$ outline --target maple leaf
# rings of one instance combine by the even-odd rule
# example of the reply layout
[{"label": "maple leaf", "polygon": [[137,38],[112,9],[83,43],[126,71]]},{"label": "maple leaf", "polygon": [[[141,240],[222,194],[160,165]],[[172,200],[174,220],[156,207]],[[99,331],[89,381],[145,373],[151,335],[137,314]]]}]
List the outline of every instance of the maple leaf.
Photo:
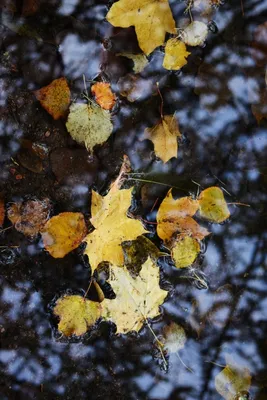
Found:
[{"label": "maple leaf", "polygon": [[168,115],[163,117],[163,118],[157,125],[152,128],[146,128],[143,136],[141,140],[148,139],[152,141],[154,145],[155,154],[165,163],[173,157],[177,157],[178,147],[177,138],[181,136],[179,129],[178,123],[174,115]]},{"label": "maple leaf", "polygon": [[83,215],[84,214],[79,213],[69,212],[63,212],[47,221],[41,233],[45,249],[55,258],[62,258],[71,251],[75,249],[79,246],[87,232],[87,230]]},{"label": "maple leaf", "polygon": [[251,383],[251,378],[250,371],[246,368],[238,368],[235,366],[230,365],[226,365],[226,366],[220,373],[215,376],[215,385],[216,389],[221,396],[226,400],[236,400],[237,398],[236,396],[241,394],[241,392],[245,392],[249,390]]},{"label": "maple leaf", "polygon": [[229,218],[230,214],[226,201],[225,201],[223,193],[221,189],[217,187],[209,187],[201,192],[198,198],[199,204],[199,212],[200,216],[212,222],[219,223],[224,221]]},{"label": "maple leaf", "polygon": [[119,268],[115,266],[110,268],[110,277],[108,282],[111,284],[112,288],[116,295],[116,298],[112,300],[106,299],[101,303],[102,307],[102,316],[106,319],[110,320],[116,324],[117,328],[117,333],[126,333],[132,331],[139,331],[148,318],[153,318],[160,314],[159,307],[163,302],[168,293],[160,288],[159,283],[159,269],[149,257],[143,265],[139,275],[134,278],[130,275],[129,271],[124,267]]},{"label": "maple leaf", "polygon": [[60,318],[58,326],[59,331],[66,336],[74,335],[79,336],[83,335],[90,327],[94,325],[97,320],[99,319],[101,310],[101,306],[99,303],[88,300],[79,295],[65,295],[58,299],[54,308],[53,313]]},{"label": "maple leaf", "polygon": [[113,107],[115,103],[115,96],[112,92],[110,88],[110,84],[109,83],[101,82],[97,82],[96,84],[92,85],[91,90],[92,93],[95,97],[97,104],[99,104],[103,109],[107,110],[111,110]]},{"label": "maple leaf", "polygon": [[135,30],[140,48],[148,55],[157,47],[163,44],[165,40],[165,36],[167,32],[171,33],[175,33],[175,24],[169,4],[168,0],[120,0],[114,4],[113,4],[107,15],[107,20],[114,26],[127,28],[125,27],[135,26]]},{"label": "maple leaf", "polygon": [[53,81],[48,85],[38,90],[34,91],[35,96],[40,102],[43,108],[45,108],[48,113],[56,120],[62,117],[65,117],[69,107],[70,103],[70,90],[66,79],[63,77]]},{"label": "maple leaf", "polygon": [[112,132],[113,126],[111,121],[111,117],[109,111],[103,110],[98,106],[94,105],[89,105],[80,103],[76,103],[71,105],[70,109],[70,113],[67,120],[66,127],[72,138],[76,141],[81,144],[85,144],[88,151],[92,151],[97,144],[101,144],[105,142],[109,137]]},{"label": "maple leaf", "polygon": [[173,38],[167,41],[165,49],[165,54],[163,62],[163,67],[169,70],[178,70],[182,68],[183,66],[187,64],[187,58],[191,53],[187,51],[187,49],[185,43],[177,39]]}]

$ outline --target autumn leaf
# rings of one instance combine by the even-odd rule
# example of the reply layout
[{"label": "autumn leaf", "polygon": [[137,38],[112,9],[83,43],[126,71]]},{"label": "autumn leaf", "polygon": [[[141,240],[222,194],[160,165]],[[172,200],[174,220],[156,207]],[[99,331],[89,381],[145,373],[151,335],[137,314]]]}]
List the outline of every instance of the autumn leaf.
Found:
[{"label": "autumn leaf", "polygon": [[187,64],[187,58],[191,53],[187,51],[187,49],[185,43],[180,40],[173,38],[167,41],[165,49],[165,54],[163,62],[163,67],[169,70],[178,70],[182,68],[183,66]]},{"label": "autumn leaf", "polygon": [[54,308],[53,313],[58,316],[60,320],[58,326],[58,330],[63,334],[68,337],[72,335],[80,336],[87,332],[88,329],[93,326],[100,317],[101,307],[99,303],[88,300],[79,295],[65,295],[58,299]]},{"label": "autumn leaf", "polygon": [[163,338],[161,341],[163,344],[165,349],[170,353],[175,353],[183,348],[187,340],[185,332],[182,326],[179,325],[173,322],[171,322],[171,323],[163,328]]},{"label": "autumn leaf", "polygon": [[75,249],[79,246],[86,234],[87,230],[83,215],[84,214],[79,213],[69,212],[63,212],[58,215],[51,218],[45,225],[41,233],[44,244],[45,249],[55,258],[62,258],[71,251]]},{"label": "autumn leaf", "polygon": [[109,282],[117,297],[111,300],[105,299],[101,304],[103,308],[102,315],[105,319],[109,320],[116,324],[117,328],[117,333],[127,333],[131,331],[139,331],[148,318],[153,318],[160,314],[159,307],[167,296],[167,292],[161,289],[159,285],[159,269],[149,257],[143,265],[139,276],[133,278],[125,267],[118,268],[117,266],[110,267],[110,275]]},{"label": "autumn leaf", "polygon": [[175,33],[175,24],[169,4],[168,0],[120,0],[113,4],[106,18],[113,26],[126,28],[131,26],[135,26],[135,30],[140,48],[148,55],[157,47],[164,43],[166,33]]},{"label": "autumn leaf", "polygon": [[40,102],[43,108],[56,120],[60,118],[65,117],[69,107],[70,103],[70,90],[66,79],[63,77],[53,81],[48,85],[38,90],[34,91],[35,96]]},{"label": "autumn leaf", "polygon": [[200,226],[193,218],[199,207],[198,201],[193,199],[190,197],[184,197],[174,200],[172,194],[172,189],[170,189],[165,198],[160,205],[157,216],[157,233],[160,238],[164,240],[165,243],[169,243],[175,240],[177,233],[184,233],[196,239],[201,240],[210,233],[205,228]]},{"label": "autumn leaf", "polygon": [[141,73],[144,69],[148,63],[148,61],[147,57],[143,54],[135,54],[124,52],[126,53],[119,53],[115,55],[125,57],[132,60],[134,64],[133,69],[134,73]]},{"label": "autumn leaf", "polygon": [[32,238],[36,236],[42,229],[45,224],[49,218],[51,210],[51,204],[48,198],[41,200],[31,200],[24,202],[20,202],[14,203],[9,206],[7,210],[7,215],[9,219],[12,223],[17,231],[23,234]]},{"label": "autumn leaf", "polygon": [[112,132],[113,126],[111,121],[111,117],[109,111],[103,110],[99,107],[94,105],[89,105],[80,103],[76,103],[71,105],[70,109],[70,113],[66,125],[67,129],[71,136],[74,140],[81,144],[85,144],[88,151],[92,152],[95,145],[104,143],[109,137]]},{"label": "autumn leaf", "polygon": [[171,250],[171,254],[177,268],[182,268],[190,266],[195,260],[200,251],[200,247],[199,242],[195,239],[191,237],[186,235],[177,241],[175,241],[175,243]]},{"label": "autumn leaf", "polygon": [[250,387],[251,383],[251,378],[250,371],[246,368],[239,369],[235,366],[227,365],[220,373],[215,376],[215,386],[218,393],[226,400],[236,400],[236,396],[242,392],[248,391]]},{"label": "autumn leaf", "polygon": [[113,107],[115,103],[115,96],[112,92],[110,88],[110,84],[108,83],[102,82],[98,82],[93,85],[92,84],[91,91],[92,93],[95,97],[97,104],[99,104],[101,108],[105,109],[106,110],[111,110]]},{"label": "autumn leaf", "polygon": [[5,215],[5,205],[3,197],[0,196],[0,227],[2,227],[4,223]]},{"label": "autumn leaf", "polygon": [[181,136],[179,129],[178,123],[174,115],[168,115],[163,117],[163,118],[157,125],[152,128],[146,128],[142,140],[147,139],[151,140],[154,144],[155,154],[165,163],[173,157],[177,157],[178,147],[177,138]]},{"label": "autumn leaf", "polygon": [[225,201],[223,193],[221,189],[217,187],[209,187],[201,192],[198,199],[199,203],[199,210],[200,216],[212,222],[219,223],[224,221],[229,218],[230,214],[226,201]]},{"label": "autumn leaf", "polygon": [[208,28],[206,24],[200,21],[193,21],[184,29],[182,34],[183,40],[186,44],[190,46],[194,46],[203,45],[207,37],[208,33]]}]

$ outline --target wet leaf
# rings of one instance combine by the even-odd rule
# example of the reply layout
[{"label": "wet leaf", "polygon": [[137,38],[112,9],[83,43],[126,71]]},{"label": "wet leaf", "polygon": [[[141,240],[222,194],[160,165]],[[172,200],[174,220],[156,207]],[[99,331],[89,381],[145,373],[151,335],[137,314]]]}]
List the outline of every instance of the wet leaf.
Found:
[{"label": "wet leaf", "polygon": [[66,125],[67,129],[70,134],[72,138],[80,144],[85,144],[88,151],[92,152],[95,145],[104,143],[109,137],[112,132],[113,126],[111,121],[111,117],[109,112],[101,109],[100,107],[93,105],[89,105],[80,103],[76,103],[71,105],[70,109],[70,113]]},{"label": "wet leaf", "polygon": [[167,292],[161,289],[159,285],[159,269],[149,257],[143,265],[139,276],[133,278],[124,266],[120,268],[116,266],[111,266],[109,282],[117,297],[113,300],[105,299],[101,304],[103,308],[102,316],[107,319],[113,321],[117,326],[117,333],[127,333],[131,331],[139,331],[148,318],[153,318],[160,314],[159,307],[167,296]]},{"label": "wet leaf", "polygon": [[154,93],[156,89],[154,81],[150,78],[151,79],[143,79],[139,76],[132,74],[128,74],[118,80],[118,86],[121,96],[126,97],[129,102],[133,102],[143,100],[149,97]]},{"label": "wet leaf", "polygon": [[170,353],[175,353],[183,348],[187,339],[183,327],[173,322],[171,322],[171,324],[164,327],[163,330],[163,340],[162,340],[164,347]]},{"label": "wet leaf", "polygon": [[169,70],[178,70],[182,68],[183,66],[187,64],[187,58],[191,53],[187,51],[187,49],[185,43],[177,39],[173,38],[167,41],[165,49],[165,54],[163,62],[163,67]]},{"label": "wet leaf", "polygon": [[40,6],[40,0],[24,0],[23,3],[22,14],[23,16],[27,16],[32,15],[37,12]]},{"label": "wet leaf", "polygon": [[148,60],[145,54],[141,54],[123,53],[118,53],[117,56],[122,56],[132,60],[134,64],[134,65],[133,69],[136,74],[142,72],[148,63]]},{"label": "wet leaf", "polygon": [[36,97],[40,102],[43,108],[56,120],[66,116],[70,103],[70,90],[66,79],[63,77],[53,81],[47,86],[35,91],[34,93]]},{"label": "wet leaf", "polygon": [[179,129],[178,123],[174,115],[167,115],[155,126],[151,128],[147,128],[144,133],[142,140],[147,139],[151,140],[154,144],[155,154],[165,163],[173,157],[177,157],[178,147],[177,139],[181,136]]},{"label": "wet leaf", "polygon": [[169,243],[176,240],[177,233],[184,233],[196,239],[201,240],[209,234],[206,228],[202,227],[192,218],[195,214],[199,207],[198,201],[193,199],[190,197],[184,197],[174,200],[172,194],[172,189],[170,189],[165,198],[160,205],[157,216],[157,233],[160,238],[164,240],[165,243]]},{"label": "wet leaf", "polygon": [[230,215],[230,213],[222,191],[219,187],[211,187],[202,191],[198,199],[199,203],[199,210],[200,216],[212,222],[219,223],[224,222]]},{"label": "wet leaf", "polygon": [[53,313],[60,318],[58,326],[58,330],[67,337],[73,335],[80,336],[87,332],[96,322],[99,319],[101,307],[99,303],[88,300],[79,295],[65,295],[57,300],[56,304],[54,308]]},{"label": "wet leaf", "polygon": [[176,241],[174,245],[171,250],[171,255],[175,262],[175,266],[178,268],[182,268],[190,266],[195,260],[200,251],[200,247],[199,242],[195,239],[189,236],[185,236],[180,239],[181,240]]},{"label": "wet leaf", "polygon": [[206,24],[200,21],[194,21],[188,25],[183,31],[183,40],[186,44],[190,46],[194,46],[203,45],[207,37],[208,33],[208,28]]},{"label": "wet leaf", "polygon": [[47,199],[41,200],[31,200],[24,202],[20,202],[14,203],[9,206],[7,210],[7,216],[14,226],[16,230],[20,232],[29,237],[34,237],[40,232],[47,221],[50,215],[51,209],[51,202]]},{"label": "wet leaf", "polygon": [[163,44],[165,40],[165,36],[167,32],[171,33],[175,33],[175,24],[169,4],[168,0],[155,1],[153,0],[120,0],[113,4],[106,18],[113,26],[127,28],[125,27],[135,26],[135,30],[140,48],[148,55],[157,47]]},{"label": "wet leaf", "polygon": [[115,96],[111,90],[110,88],[110,84],[109,83],[101,82],[97,82],[96,84],[92,85],[91,90],[92,93],[95,97],[97,104],[99,104],[101,108],[105,109],[106,110],[111,110],[113,107],[115,103]]},{"label": "wet leaf", "polygon": [[215,380],[215,386],[218,393],[226,400],[236,400],[236,395],[243,391],[248,391],[250,387],[251,383],[251,378],[250,371],[246,368],[239,369],[231,365],[227,365],[220,373],[216,375]]},{"label": "wet leaf", "polygon": [[55,258],[63,258],[67,254],[78,247],[87,233],[86,225],[85,223],[83,214],[79,213],[69,212],[63,212],[58,215],[51,218],[45,225],[41,233],[44,244],[45,249]]},{"label": "wet leaf", "polygon": [[5,215],[5,205],[3,197],[0,194],[0,227],[2,227],[4,223]]}]

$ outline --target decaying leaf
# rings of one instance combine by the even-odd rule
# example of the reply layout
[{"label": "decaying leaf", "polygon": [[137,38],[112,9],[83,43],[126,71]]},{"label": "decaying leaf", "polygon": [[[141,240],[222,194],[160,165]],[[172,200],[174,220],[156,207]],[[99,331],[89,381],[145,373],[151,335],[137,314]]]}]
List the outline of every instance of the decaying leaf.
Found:
[{"label": "decaying leaf", "polygon": [[66,125],[67,129],[71,136],[75,140],[81,144],[85,144],[88,151],[92,152],[95,145],[104,143],[109,137],[112,132],[113,126],[111,121],[111,117],[109,112],[101,109],[100,107],[93,105],[89,105],[80,103],[76,103],[71,105],[70,109],[70,113]]},{"label": "decaying leaf", "polygon": [[140,48],[148,55],[157,47],[164,43],[166,32],[175,33],[175,24],[169,4],[168,0],[162,0],[158,1],[152,0],[120,0],[113,4],[106,18],[113,26],[127,28],[125,27],[135,26],[135,30]]},{"label": "decaying leaf", "polygon": [[178,149],[178,145],[177,140],[181,135],[179,128],[178,123],[174,115],[167,115],[155,126],[151,128],[146,128],[142,140],[147,139],[151,140],[154,144],[155,154],[165,163],[173,157],[177,157]]},{"label": "decaying leaf", "polygon": [[3,197],[0,194],[0,227],[2,227],[4,223],[5,215],[5,205]]},{"label": "decaying leaf", "polygon": [[187,58],[191,53],[187,51],[187,49],[185,43],[180,40],[173,38],[167,41],[165,49],[165,54],[163,62],[163,67],[169,70],[178,70],[182,68],[183,66],[187,64]]},{"label": "decaying leaf", "polygon": [[125,52],[127,53],[118,53],[117,56],[120,56],[125,57],[132,60],[134,64],[134,65],[133,69],[136,74],[142,72],[148,63],[148,60],[145,54],[135,54],[129,53]]},{"label": "decaying leaf", "polygon": [[137,75],[133,74],[128,74],[120,78],[118,82],[118,86],[121,96],[126,97],[128,101],[133,102],[143,100],[151,96],[156,90],[156,86],[154,81],[152,78],[148,78],[144,79]]},{"label": "decaying leaf", "polygon": [[220,373],[216,375],[215,380],[215,386],[218,393],[226,400],[236,400],[238,394],[244,391],[248,391],[250,387],[251,383],[251,378],[250,371],[246,368],[239,369],[231,365],[227,365]]},{"label": "decaying leaf", "polygon": [[163,329],[163,340],[161,340],[163,343],[165,349],[170,353],[175,353],[183,348],[187,339],[183,327],[171,321],[170,325],[165,326]]},{"label": "decaying leaf", "polygon": [[164,240],[165,244],[175,240],[177,233],[183,233],[196,239],[201,240],[209,234],[206,228],[202,227],[192,218],[195,214],[199,207],[198,201],[193,199],[190,197],[184,197],[174,200],[172,194],[172,190],[170,189],[165,198],[160,205],[157,216],[157,233],[160,238]]},{"label": "decaying leaf", "polygon": [[65,295],[57,300],[56,304],[53,311],[54,314],[59,317],[60,320],[58,326],[58,330],[67,337],[73,335],[80,336],[87,332],[88,329],[93,326],[100,317],[101,307],[100,303],[95,302],[86,299],[79,295]]},{"label": "decaying leaf", "polygon": [[183,31],[182,38],[185,43],[190,46],[194,46],[203,45],[207,37],[208,33],[208,28],[206,24],[200,21],[192,21]]},{"label": "decaying leaf", "polygon": [[58,215],[51,218],[45,225],[41,233],[45,249],[55,258],[62,258],[71,251],[75,249],[79,246],[86,234],[87,230],[83,215],[84,214],[79,213],[69,212],[63,212]]},{"label": "decaying leaf", "polygon": [[111,90],[110,85],[110,83],[102,82],[98,82],[93,85],[92,84],[91,91],[92,93],[95,97],[97,104],[99,104],[101,108],[105,109],[106,110],[110,110],[112,109],[114,105],[116,100],[115,96]]},{"label": "decaying leaf", "polygon": [[212,222],[220,223],[226,220],[230,215],[230,213],[222,191],[219,187],[209,187],[201,192],[198,199],[199,203],[199,210],[200,216]]},{"label": "decaying leaf", "polygon": [[47,86],[35,91],[34,93],[36,97],[40,102],[43,108],[56,120],[62,117],[65,117],[69,107],[70,103],[70,90],[66,79],[63,77],[53,81]]},{"label": "decaying leaf", "polygon": [[15,229],[25,235],[33,238],[40,232],[45,224],[49,218],[51,210],[51,204],[49,199],[43,199],[42,201],[38,200],[31,200],[24,202],[20,202],[14,203],[9,206],[7,210],[7,215],[9,219],[15,227]]},{"label": "decaying leaf", "polygon": [[132,331],[139,331],[148,318],[153,318],[160,314],[159,307],[167,296],[167,292],[161,289],[159,285],[159,269],[149,257],[143,265],[139,276],[133,278],[125,267],[118,268],[117,266],[111,267],[109,281],[116,296],[114,300],[105,299],[101,304],[103,308],[102,316],[107,319],[113,321],[117,326],[117,333],[126,333]]},{"label": "decaying leaf", "polygon": [[171,254],[177,268],[182,268],[190,266],[195,260],[200,251],[200,247],[199,242],[195,239],[191,237],[186,235],[177,241],[175,243],[171,250]]}]

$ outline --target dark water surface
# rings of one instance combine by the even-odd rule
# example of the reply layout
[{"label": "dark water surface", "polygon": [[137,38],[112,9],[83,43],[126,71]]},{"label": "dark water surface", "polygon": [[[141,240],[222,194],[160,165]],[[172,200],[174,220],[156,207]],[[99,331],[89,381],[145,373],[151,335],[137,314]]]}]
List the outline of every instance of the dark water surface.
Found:
[{"label": "dark water surface", "polygon": [[[187,333],[187,343],[178,355],[193,372],[188,371],[174,353],[168,356],[168,372],[163,369],[148,328],[144,327],[138,336],[130,335],[115,336],[111,324],[101,323],[98,330],[80,340],[67,341],[59,337],[48,308],[54,298],[68,289],[78,292],[87,289],[91,271],[83,264],[79,249],[61,259],[55,259],[45,252],[40,238],[31,241],[12,228],[1,233],[0,262],[0,395],[0,399],[89,399],[218,400],[222,398],[215,389],[214,378],[221,370],[230,354],[238,365],[249,369],[252,379],[249,399],[267,400],[267,278],[266,274],[267,218],[267,143],[266,122],[263,118],[259,125],[252,111],[267,116],[267,101],[265,75],[267,60],[267,27],[257,30],[267,19],[267,0],[228,1],[214,11],[213,19],[219,31],[210,33],[205,47],[194,48],[187,64],[179,74],[162,69],[163,49],[157,48],[149,58],[150,64],[142,73],[136,101],[131,103],[121,96],[113,117],[114,131],[107,143],[97,148],[92,157],[71,139],[62,120],[54,121],[36,100],[33,91],[62,76],[66,77],[70,86],[73,100],[79,99],[83,90],[83,73],[89,81],[100,75],[112,83],[113,89],[119,93],[119,79],[132,72],[132,62],[115,54],[127,51],[136,53],[138,46],[133,29],[115,29],[104,19],[111,2],[99,1],[60,0],[32,2],[0,1],[1,22],[0,27],[1,62],[0,89],[0,188],[7,203],[34,197],[40,199],[48,198],[53,202],[54,214],[64,211],[81,211],[89,219],[91,187],[103,194],[118,173],[123,155],[129,155],[134,171],[142,172],[141,178],[179,187],[177,195],[197,194],[199,184],[201,189],[214,185],[224,188],[227,202],[243,202],[251,207],[231,205],[231,219],[222,225],[205,224],[213,232],[206,242],[206,251],[197,267],[197,273],[203,270],[209,289],[197,287],[190,271],[179,271],[165,261],[161,261],[162,286],[173,290],[162,308],[162,316],[151,325],[159,335],[163,326],[171,321],[181,324]],[[160,99],[156,90],[155,82],[160,84],[166,114],[176,113],[182,135],[178,157],[165,164],[155,158],[152,142],[139,140],[144,128],[155,124],[159,118]],[[156,199],[162,200],[168,190],[167,186],[136,182],[137,214],[148,220],[155,221],[155,214],[150,211]],[[170,0],[176,22],[189,18],[183,13],[186,4],[177,0]],[[32,143],[43,149],[41,161],[31,149]],[[193,13],[195,18],[205,20],[196,9]],[[12,225],[6,218],[4,229]],[[154,230],[153,224],[146,227]]]}]

